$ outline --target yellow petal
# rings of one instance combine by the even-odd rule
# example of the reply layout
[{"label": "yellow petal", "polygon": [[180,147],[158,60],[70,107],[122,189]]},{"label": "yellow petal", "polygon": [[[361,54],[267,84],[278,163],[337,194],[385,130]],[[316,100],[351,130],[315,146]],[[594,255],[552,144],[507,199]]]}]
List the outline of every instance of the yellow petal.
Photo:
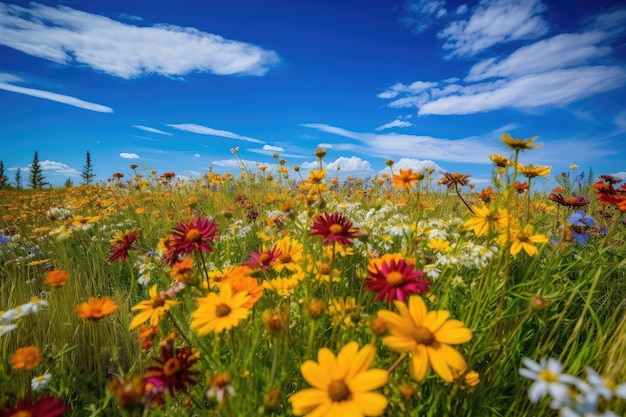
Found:
[{"label": "yellow petal", "polygon": [[311,385],[316,388],[323,389],[321,390],[327,389],[331,381],[328,376],[320,366],[319,364],[311,360],[307,360],[301,365],[300,369],[303,376],[306,381]]},{"label": "yellow petal", "polygon": [[409,298],[409,311],[414,323],[418,326],[422,325],[426,317],[427,313],[427,308],[421,296],[414,295]]},{"label": "yellow petal", "polygon": [[418,344],[414,350],[411,359],[409,366],[409,370],[411,377],[415,380],[420,382],[424,380],[430,368],[429,360],[425,345]]},{"label": "yellow petal", "polygon": [[329,403],[330,399],[326,391],[315,389],[304,389],[291,396],[288,401],[292,404],[294,414],[301,415],[310,413],[321,405],[326,402]]},{"label": "yellow petal", "polygon": [[370,368],[375,359],[376,353],[375,348],[371,345],[366,345],[359,351],[354,353],[351,358],[349,358],[350,367],[348,372],[345,376],[346,379],[349,380],[356,375]]},{"label": "yellow petal", "polygon": [[153,311],[149,310],[145,310],[136,316],[135,316],[131,322],[129,328],[131,330],[137,327],[138,327],[151,317]]},{"label": "yellow petal", "polygon": [[377,416],[382,415],[384,411],[388,404],[388,399],[383,395],[379,393],[371,392],[366,393],[354,394],[353,397],[354,402],[359,408],[362,415],[369,416]]},{"label": "yellow petal", "polygon": [[414,338],[410,337],[397,336],[395,335],[391,335],[383,338],[383,343],[392,350],[399,352],[407,352],[412,350],[416,347],[417,343]]},{"label": "yellow petal", "polygon": [[338,367],[336,359],[333,353],[327,348],[321,348],[318,352],[318,362],[324,373],[332,380],[339,379],[338,371]]},{"label": "yellow petal", "polygon": [[441,326],[439,330],[435,334],[435,339],[439,342],[445,344],[458,344],[468,342],[472,337],[472,333],[470,329],[466,328],[462,322],[458,320],[449,320]]},{"label": "yellow petal", "polygon": [[388,382],[388,373],[386,370],[378,369],[372,369],[360,373],[347,382],[351,393],[355,394],[370,391],[377,389]]},{"label": "yellow petal", "polygon": [[358,364],[355,363],[355,359],[359,351],[359,346],[356,341],[352,341],[345,345],[339,352],[336,359],[338,366],[338,377],[341,379],[346,379],[348,374],[351,372],[351,368]]},{"label": "yellow petal", "polygon": [[429,329],[433,333],[437,332],[437,331],[446,321],[450,317],[450,312],[446,310],[435,310],[427,313],[426,317],[425,317],[423,325]]}]

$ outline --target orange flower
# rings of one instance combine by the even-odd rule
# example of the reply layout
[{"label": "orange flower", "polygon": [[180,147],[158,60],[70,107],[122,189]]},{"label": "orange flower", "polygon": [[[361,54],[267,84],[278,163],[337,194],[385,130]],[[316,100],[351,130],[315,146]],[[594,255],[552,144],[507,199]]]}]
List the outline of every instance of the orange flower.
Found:
[{"label": "orange flower", "polygon": [[88,302],[80,304],[76,306],[76,311],[79,318],[97,320],[101,319],[103,317],[113,313],[119,306],[107,296],[101,298],[91,297],[89,298]]},{"label": "orange flower", "polygon": [[259,285],[258,279],[251,276],[253,269],[247,266],[235,266],[228,271],[222,276],[220,284],[226,283],[226,282],[230,284],[234,294],[235,294],[241,291],[247,291],[250,297],[250,299],[242,306],[250,309],[255,305],[258,300],[262,297],[264,290],[263,286]]},{"label": "orange flower", "polygon": [[193,278],[193,272],[192,265],[193,261],[192,258],[187,258],[175,263],[172,267],[171,275],[172,279],[183,284],[187,284],[191,282]]},{"label": "orange flower", "polygon": [[46,273],[44,280],[45,284],[55,287],[59,287],[65,284],[69,278],[69,273],[65,270],[53,270]]},{"label": "orange flower", "polygon": [[37,346],[28,346],[17,349],[11,358],[11,366],[13,370],[23,369],[28,370],[32,370],[41,362],[42,358],[41,352]]},{"label": "orange flower", "polygon": [[401,188],[405,191],[409,192],[411,189],[413,183],[418,183],[419,179],[416,173],[415,173],[410,169],[406,170],[400,169],[400,174],[393,174],[392,183],[396,185],[396,189],[401,189]]}]

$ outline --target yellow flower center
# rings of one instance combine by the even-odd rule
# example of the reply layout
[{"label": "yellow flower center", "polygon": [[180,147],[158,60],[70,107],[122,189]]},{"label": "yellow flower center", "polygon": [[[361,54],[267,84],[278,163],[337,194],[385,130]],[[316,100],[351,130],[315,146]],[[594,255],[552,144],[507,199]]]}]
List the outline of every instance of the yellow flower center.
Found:
[{"label": "yellow flower center", "polygon": [[605,379],[604,382],[604,384],[609,390],[614,391],[616,390],[617,386],[615,382],[613,380]]},{"label": "yellow flower center", "polygon": [[342,233],[343,231],[343,226],[339,224],[335,223],[329,227],[330,234],[337,235]]},{"label": "yellow flower center", "polygon": [[333,380],[328,387],[328,395],[334,402],[338,402],[346,400],[352,395],[348,387],[343,380]]},{"label": "yellow flower center", "polygon": [[403,282],[404,275],[401,272],[397,271],[389,271],[391,272],[387,273],[385,277],[387,282],[390,286],[396,286]]},{"label": "yellow flower center", "polygon": [[26,410],[21,410],[16,413],[11,415],[11,417],[32,417],[32,413],[30,411]]},{"label": "yellow flower center", "polygon": [[196,242],[200,241],[202,237],[202,233],[196,228],[191,228],[193,229],[188,230],[185,235],[185,240],[188,242]]},{"label": "yellow flower center", "polygon": [[169,358],[163,366],[163,372],[166,376],[170,376],[174,375],[181,370],[181,364],[178,358]]},{"label": "yellow flower center", "polygon": [[216,306],[216,308],[215,313],[216,311],[216,316],[221,318],[227,316],[231,311],[231,307],[224,303],[222,303]]},{"label": "yellow flower center", "polygon": [[419,326],[413,334],[414,339],[420,344],[426,345],[430,345],[431,344],[435,341],[434,336],[431,331],[427,328],[422,326]]},{"label": "yellow flower center", "polygon": [[554,373],[550,371],[546,370],[542,370],[539,374],[540,379],[543,381],[550,383],[557,382],[558,380],[558,376]]}]

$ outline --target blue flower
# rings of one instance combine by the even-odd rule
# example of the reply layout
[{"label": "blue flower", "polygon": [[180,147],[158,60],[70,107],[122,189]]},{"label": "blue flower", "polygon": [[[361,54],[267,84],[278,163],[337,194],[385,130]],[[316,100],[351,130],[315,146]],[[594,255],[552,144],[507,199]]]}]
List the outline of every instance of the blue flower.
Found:
[{"label": "blue flower", "polygon": [[576,226],[585,227],[591,227],[595,224],[595,220],[591,217],[586,214],[584,210],[579,211],[574,213],[567,219],[567,222],[572,224]]}]

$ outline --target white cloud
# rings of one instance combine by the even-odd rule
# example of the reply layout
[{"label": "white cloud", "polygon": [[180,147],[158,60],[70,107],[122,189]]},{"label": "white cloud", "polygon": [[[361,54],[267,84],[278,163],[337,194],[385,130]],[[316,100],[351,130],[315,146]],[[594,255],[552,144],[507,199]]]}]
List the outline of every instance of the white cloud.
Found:
[{"label": "white cloud", "polygon": [[400,17],[399,22],[410,28],[414,33],[418,34],[423,32],[432,26],[435,21],[445,16],[447,13],[444,0],[409,0],[405,3],[402,16]]},{"label": "white cloud", "polygon": [[608,175],[611,175],[617,178],[624,180],[626,180],[626,171],[621,171],[623,172],[618,172]]},{"label": "white cloud", "polygon": [[333,144],[327,143],[321,143],[317,145],[317,148],[332,149],[333,149]]},{"label": "white cloud", "polygon": [[439,98],[424,104],[419,108],[418,114],[422,115],[435,114],[441,115],[466,114],[495,110],[508,107],[515,108],[529,108],[549,105],[556,106],[561,106],[592,95],[598,93],[621,87],[626,80],[626,70],[616,66],[587,66],[577,68],[556,70],[538,74],[523,76],[499,85],[494,89],[472,94],[467,93]]},{"label": "white cloud", "polygon": [[[110,107],[82,100],[75,97],[69,96],[47,91],[13,85],[3,81],[16,82],[21,80],[17,77],[10,78],[10,74],[0,74],[0,89],[3,90],[17,93],[48,100],[92,111],[106,113],[113,113],[113,109]],[[0,9],[2,6],[0,3]]]},{"label": "white cloud", "polygon": [[548,32],[548,25],[541,15],[545,8],[540,0],[482,0],[472,12],[471,16],[466,20],[453,21],[442,31],[437,35],[445,41],[443,48],[449,51],[449,57],[460,56],[471,56],[497,44],[518,40],[536,39]]},{"label": "white cloud", "polygon": [[151,26],[138,26],[117,21],[106,17],[84,12],[63,6],[53,7],[32,3],[30,8],[13,5],[0,4],[0,43],[28,54],[63,64],[75,63],[89,66],[96,70],[127,79],[149,74],[157,74],[167,76],[180,76],[196,71],[209,72],[220,75],[246,74],[261,76],[281,60],[274,51],[265,50],[252,44],[231,40],[195,29],[163,24]]},{"label": "white cloud", "polygon": [[163,131],[158,129],[146,126],[140,125],[133,125],[135,128],[146,131],[152,133],[171,136],[172,134],[168,132]]},{"label": "white cloud", "polygon": [[569,33],[557,35],[551,38],[541,40],[533,44],[520,48],[504,59],[499,61],[494,58],[490,58],[476,64],[471,68],[465,81],[475,81],[493,77],[517,77],[530,74],[547,72],[552,70],[587,64],[590,60],[608,55],[611,51],[610,47],[596,45],[607,37],[603,32]]},{"label": "white cloud", "polygon": [[284,148],[276,146],[269,145],[265,144],[262,149],[266,151],[277,152],[284,152]]},{"label": "white cloud", "polygon": [[264,165],[269,166],[268,164],[261,163],[257,161],[241,159],[228,159],[224,160],[216,160],[211,163],[211,165],[223,168],[232,169],[236,168],[237,169],[241,169],[243,163],[243,168],[249,169],[256,168],[257,164],[258,166]]},{"label": "white cloud", "polygon": [[241,135],[228,131],[215,129],[208,127],[196,124],[184,123],[186,124],[168,124],[168,126],[179,130],[186,131],[198,134],[222,137],[232,139],[241,140],[249,142],[254,143],[264,144],[265,142],[258,139],[253,138]]},{"label": "white cloud", "polygon": [[374,129],[377,131],[380,131],[391,128],[398,127],[409,127],[413,124],[409,122],[404,120],[396,119],[392,121],[384,124]]},{"label": "white cloud", "polygon": [[194,157],[198,158],[202,156],[199,154],[194,154]]},{"label": "white cloud", "polygon": [[140,158],[137,154],[133,153],[120,153],[120,157],[127,159],[136,159]]},{"label": "white cloud", "polygon": [[79,171],[63,163],[48,160],[40,161],[40,166],[42,170],[47,171],[52,171],[53,174],[56,174],[66,176],[79,177],[80,175]]},{"label": "white cloud", "polygon": [[616,115],[614,119],[614,123],[616,126],[618,130],[618,132],[625,132],[626,130],[626,110],[624,110],[620,112],[620,113]]},{"label": "white cloud", "polygon": [[[444,169],[435,162],[431,160],[424,160],[412,158],[402,158],[395,162],[393,166],[394,172],[398,172],[399,169],[408,170],[406,169],[411,169],[415,172],[421,172],[428,168],[433,169],[437,172],[442,173],[447,171]],[[386,167],[379,173],[385,173],[390,174],[392,170],[388,167]]]},{"label": "white cloud", "polygon": [[408,85],[398,83],[378,95],[379,98],[388,99],[397,97],[400,93],[408,93],[414,95],[433,87],[434,87],[438,84],[433,82],[416,81]]},{"label": "white cloud", "polygon": [[370,162],[354,156],[349,158],[345,157],[341,157],[337,158],[334,162],[330,162],[326,167],[329,172],[333,172],[337,170],[337,167],[339,167],[341,173],[357,173],[364,174],[373,173]]}]

